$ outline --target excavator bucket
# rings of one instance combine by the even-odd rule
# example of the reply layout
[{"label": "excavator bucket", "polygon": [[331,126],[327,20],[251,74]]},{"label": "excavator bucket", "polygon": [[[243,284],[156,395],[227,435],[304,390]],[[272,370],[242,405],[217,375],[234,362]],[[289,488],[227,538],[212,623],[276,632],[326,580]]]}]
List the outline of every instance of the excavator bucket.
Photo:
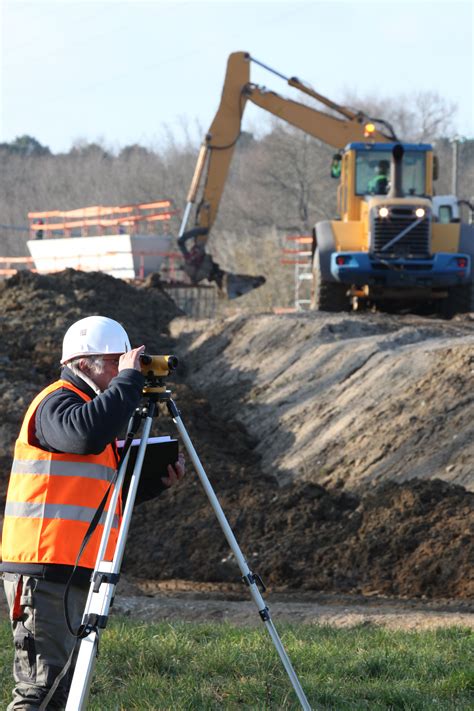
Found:
[{"label": "excavator bucket", "polygon": [[204,279],[216,283],[222,295],[229,299],[234,299],[264,284],[266,280],[263,276],[256,276],[237,274],[223,270],[205,250],[202,244],[195,243],[190,251],[186,244],[188,240],[207,234],[207,228],[196,228],[183,234],[178,240],[179,247],[184,257],[184,269],[193,284],[197,284]]},{"label": "excavator bucket", "polygon": [[222,280],[222,284],[221,288],[228,299],[235,299],[250,291],[259,287],[264,284],[266,280],[264,276],[256,276],[237,274],[225,272]]}]

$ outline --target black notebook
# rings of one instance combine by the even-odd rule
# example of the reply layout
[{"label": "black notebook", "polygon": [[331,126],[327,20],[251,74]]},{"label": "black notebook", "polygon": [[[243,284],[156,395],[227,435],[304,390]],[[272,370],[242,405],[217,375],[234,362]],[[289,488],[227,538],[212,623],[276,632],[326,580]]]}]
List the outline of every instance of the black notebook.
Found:
[{"label": "black notebook", "polygon": [[[157,497],[166,487],[161,479],[168,476],[167,468],[169,464],[173,465],[177,462],[179,450],[177,440],[168,436],[150,437],[147,443],[135,504]],[[140,439],[134,439],[132,443],[122,492],[123,501],[126,500],[130,483],[136,460]],[[121,457],[124,440],[117,441],[118,452]]]}]

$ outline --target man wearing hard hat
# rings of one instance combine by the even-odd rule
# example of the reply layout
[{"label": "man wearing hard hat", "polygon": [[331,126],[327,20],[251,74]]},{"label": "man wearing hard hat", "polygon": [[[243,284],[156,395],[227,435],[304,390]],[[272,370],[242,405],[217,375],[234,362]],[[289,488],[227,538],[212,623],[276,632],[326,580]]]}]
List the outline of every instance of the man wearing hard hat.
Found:
[{"label": "man wearing hard hat", "polygon": [[[74,323],[65,334],[61,362],[63,366],[60,379],[47,387],[35,398],[27,411],[16,445],[7,495],[2,541],[4,586],[10,610],[15,647],[13,700],[7,709],[37,709],[69,657],[75,642],[66,625],[63,604],[65,587],[73,569],[88,526],[108,487],[118,465],[115,439],[126,426],[140,401],[144,380],[140,366],[140,356],[145,346],[132,349],[127,333],[117,321],[101,316],[91,316]],[[103,526],[98,524],[79,561],[68,596],[68,615],[75,630],[80,625],[90,582],[91,571],[95,565]],[[74,666],[60,684],[47,708],[53,709],[64,708]],[[169,471],[163,485],[170,486],[184,476],[184,460],[181,454],[179,460]],[[121,503],[119,502],[107,552],[112,557],[118,533]]]}]

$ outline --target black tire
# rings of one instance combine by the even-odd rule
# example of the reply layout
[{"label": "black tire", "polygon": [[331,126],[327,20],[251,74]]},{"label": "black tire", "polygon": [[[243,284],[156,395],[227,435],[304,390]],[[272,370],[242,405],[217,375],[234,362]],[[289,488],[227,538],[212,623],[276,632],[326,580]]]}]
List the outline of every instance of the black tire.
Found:
[{"label": "black tire", "polygon": [[314,257],[310,309],[314,310],[330,312],[340,312],[349,311],[350,305],[349,298],[347,295],[348,286],[335,282],[326,281],[322,278],[319,254],[319,250],[316,250]]},{"label": "black tire", "polygon": [[440,311],[443,318],[451,318],[457,314],[474,312],[474,280],[464,286],[450,287],[447,298],[440,303]]}]

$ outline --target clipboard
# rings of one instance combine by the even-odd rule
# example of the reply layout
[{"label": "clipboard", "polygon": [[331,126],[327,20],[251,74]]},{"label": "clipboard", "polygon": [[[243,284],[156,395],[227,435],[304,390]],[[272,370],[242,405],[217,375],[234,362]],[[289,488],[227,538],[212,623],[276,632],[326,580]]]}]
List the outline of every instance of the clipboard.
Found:
[{"label": "clipboard", "polygon": [[[167,468],[169,464],[173,465],[177,462],[179,452],[178,441],[168,436],[150,437],[148,440],[142,467],[140,479],[135,502],[137,504],[155,498],[167,488],[160,478],[168,476]],[[122,492],[123,501],[128,493],[129,486],[136,460],[139,445],[141,441],[139,438],[132,441]],[[116,446],[120,457],[124,444],[124,440],[118,440]]]}]

